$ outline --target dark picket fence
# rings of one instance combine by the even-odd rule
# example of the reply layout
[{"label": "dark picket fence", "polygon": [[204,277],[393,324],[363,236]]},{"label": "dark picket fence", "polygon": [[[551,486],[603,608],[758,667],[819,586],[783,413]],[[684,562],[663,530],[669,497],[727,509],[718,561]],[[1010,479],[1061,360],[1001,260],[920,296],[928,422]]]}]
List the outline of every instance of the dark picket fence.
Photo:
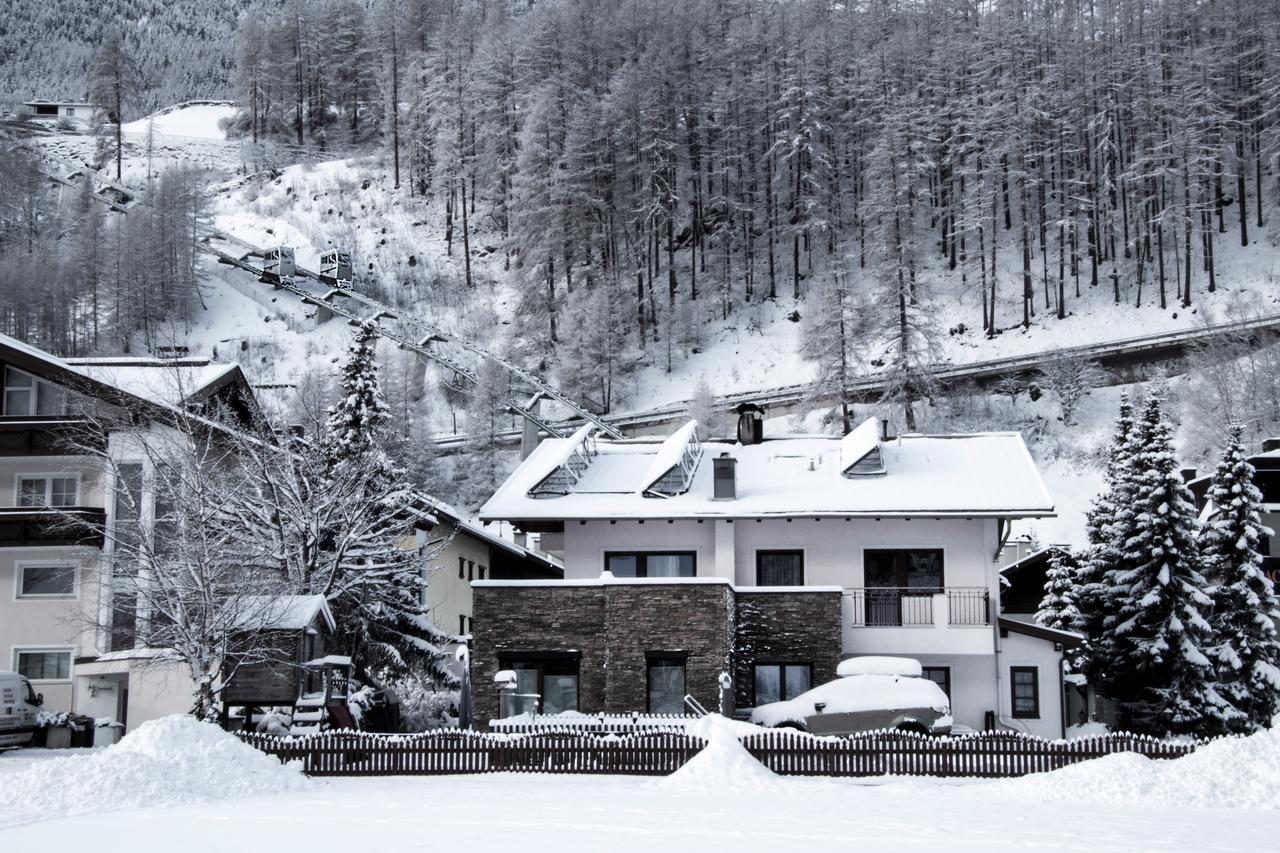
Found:
[{"label": "dark picket fence", "polygon": [[[336,730],[302,737],[241,733],[241,740],[284,761],[301,761],[304,773],[313,776],[435,775],[504,772],[640,775],[666,775],[676,770],[706,746],[703,739],[678,731],[643,731],[618,737],[564,730],[515,735],[452,730],[409,735],[384,735]],[[895,775],[1001,778],[1047,771],[1118,752],[1132,752],[1158,759],[1176,759],[1194,751],[1194,744],[1165,742],[1151,737],[1121,733],[1057,742],[1009,732],[986,732],[947,738],[892,731],[822,738],[795,731],[780,730],[748,735],[740,742],[767,767],[782,775],[848,777]]]},{"label": "dark picket fence", "polygon": [[703,748],[705,741],[682,732],[648,731],[619,737],[571,732],[544,732],[515,736],[458,731],[443,731],[409,735],[383,735],[346,731],[334,731],[301,737],[241,734],[241,740],[284,761],[301,761],[305,773],[312,776],[430,775],[505,772],[642,775],[667,775],[680,767]]}]

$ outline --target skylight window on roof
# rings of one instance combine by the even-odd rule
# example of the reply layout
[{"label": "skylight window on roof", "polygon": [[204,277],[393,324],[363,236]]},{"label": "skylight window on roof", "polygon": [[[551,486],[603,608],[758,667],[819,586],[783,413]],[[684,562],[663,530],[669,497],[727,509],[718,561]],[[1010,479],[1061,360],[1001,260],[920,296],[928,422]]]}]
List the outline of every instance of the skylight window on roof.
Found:
[{"label": "skylight window on roof", "polygon": [[587,424],[577,430],[566,442],[559,463],[536,485],[527,492],[530,498],[551,498],[570,494],[591,462],[598,454],[595,435],[591,424]]},{"label": "skylight window on roof", "polygon": [[645,479],[649,484],[641,491],[645,497],[667,498],[686,493],[691,486],[704,450],[698,435],[696,421],[691,420],[665,440],[660,447]]}]

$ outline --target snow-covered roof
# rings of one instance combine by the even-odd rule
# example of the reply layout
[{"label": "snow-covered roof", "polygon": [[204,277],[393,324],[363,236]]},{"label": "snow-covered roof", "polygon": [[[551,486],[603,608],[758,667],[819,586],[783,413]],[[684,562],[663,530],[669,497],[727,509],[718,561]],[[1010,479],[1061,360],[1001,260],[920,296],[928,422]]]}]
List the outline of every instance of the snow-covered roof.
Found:
[{"label": "snow-covered roof", "polygon": [[[55,373],[71,374],[66,381],[74,383],[74,377],[78,376],[145,402],[175,408],[228,378],[238,370],[237,364],[215,364],[204,358],[159,359],[150,357],[62,358],[12,337],[0,333],[0,348],[7,348],[37,361]],[[85,390],[92,394],[95,390],[90,387]]]},{"label": "snow-covered roof", "polygon": [[165,360],[145,358],[122,359],[118,358],[66,359],[67,366],[81,374],[135,396],[173,406],[177,406],[199,395],[207,388],[226,378],[239,368],[234,364],[218,364],[198,358]]},{"label": "snow-covered roof", "polygon": [[1085,636],[1075,632],[1051,628],[1011,615],[1000,615],[998,619],[998,626],[1003,630],[1057,643],[1070,647],[1076,646],[1083,642]]},{"label": "snow-covered roof", "polygon": [[330,630],[335,630],[335,621],[324,595],[282,595],[246,596],[240,600],[243,605],[243,627],[264,630],[302,630],[310,626],[318,615],[322,615]]},{"label": "snow-covered roof", "polygon": [[[529,493],[562,465],[571,439],[546,439],[516,470],[480,510],[480,519],[521,521],[574,519],[762,517],[779,516],[977,516],[1014,518],[1054,516],[1054,504],[1019,433],[1012,432],[953,435],[907,435],[877,443],[884,471],[883,476],[844,476],[846,445],[840,437],[812,435],[773,437],[754,445],[707,441],[687,492],[662,499],[642,494],[656,459],[670,446],[660,440],[599,440],[588,469],[560,495],[533,497]],[[736,498],[713,501],[712,465],[705,460],[724,453],[736,458]]]}]

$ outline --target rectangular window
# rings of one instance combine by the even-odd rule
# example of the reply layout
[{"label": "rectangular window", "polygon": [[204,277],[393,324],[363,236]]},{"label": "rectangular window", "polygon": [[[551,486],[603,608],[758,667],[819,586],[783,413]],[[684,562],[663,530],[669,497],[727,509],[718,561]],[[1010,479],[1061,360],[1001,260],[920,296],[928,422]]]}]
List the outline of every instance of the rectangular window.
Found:
[{"label": "rectangular window", "polygon": [[756,552],[757,586],[801,586],[804,582],[804,555],[802,550],[764,550]]},{"label": "rectangular window", "polygon": [[76,593],[76,579],[77,567],[72,564],[18,564],[19,578],[18,598],[74,598]]},{"label": "rectangular window", "polygon": [[807,663],[788,663],[786,664],[756,664],[754,668],[754,705],[762,705],[771,702],[793,699],[810,689],[812,678],[812,665]]},{"label": "rectangular window", "polygon": [[52,476],[32,476],[20,475],[18,479],[18,487],[19,507],[71,507],[77,505],[78,495],[78,479],[73,476],[68,477]]},{"label": "rectangular window", "polygon": [[664,657],[654,656],[648,658],[647,669],[648,713],[678,715],[684,714],[684,698],[686,691],[685,659],[681,657]]},{"label": "rectangular window", "polygon": [[474,575],[475,565],[474,561],[468,561],[467,574],[467,580],[470,581],[474,580]]},{"label": "rectangular window", "polygon": [[949,699],[951,698],[951,676],[950,667],[922,667],[922,676],[927,679],[933,681],[939,686]]},{"label": "rectangular window", "polygon": [[462,557],[459,557],[459,579],[465,579],[466,563],[466,559]]},{"label": "rectangular window", "polygon": [[610,552],[605,554],[605,568],[616,577],[692,577],[696,575],[696,552]]},{"label": "rectangular window", "polygon": [[864,551],[865,623],[870,626],[933,625],[932,596],[942,592],[944,580],[943,551],[939,549],[869,549]]},{"label": "rectangular window", "polygon": [[1017,718],[1039,718],[1038,671],[1037,667],[1011,667],[1012,717]]},{"label": "rectangular window", "polygon": [[579,667],[577,658],[532,658],[500,659],[499,668],[513,670],[517,677],[516,694],[523,696],[537,695],[539,699],[539,712],[543,714],[554,714],[578,710],[578,677]]},{"label": "rectangular window", "polygon": [[478,567],[478,579],[483,581],[486,577],[487,567],[482,565]]},{"label": "rectangular window", "polygon": [[32,681],[64,681],[70,679],[72,654],[70,649],[34,649],[30,650],[15,650],[15,671]]},{"label": "rectangular window", "polygon": [[6,367],[4,375],[3,406],[3,414],[10,417],[59,415],[65,413],[65,395],[59,387],[11,367]]}]

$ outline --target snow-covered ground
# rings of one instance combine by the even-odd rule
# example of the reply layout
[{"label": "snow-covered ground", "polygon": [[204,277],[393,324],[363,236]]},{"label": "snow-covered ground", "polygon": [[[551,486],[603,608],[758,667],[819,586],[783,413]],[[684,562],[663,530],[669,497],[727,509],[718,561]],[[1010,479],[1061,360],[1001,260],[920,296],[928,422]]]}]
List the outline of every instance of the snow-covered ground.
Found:
[{"label": "snow-covered ground", "polygon": [[121,129],[125,134],[145,134],[149,132],[171,137],[180,137],[190,140],[226,140],[226,134],[221,122],[235,117],[238,108],[228,103],[192,103],[160,110],[151,115],[125,124]]},{"label": "snow-covered ground", "polygon": [[[116,747],[56,760],[35,749],[0,756],[0,836],[12,849],[125,853],[267,849],[542,851],[785,851],[789,850],[1108,851],[1224,851],[1272,849],[1280,827],[1280,797],[1270,783],[1280,748],[1280,734],[1218,743],[1175,763],[1120,755],[1040,776],[998,781],[911,779],[811,779],[778,777],[755,762],[735,740],[733,724],[699,726],[712,743],[678,772],[667,778],[515,774],[304,780],[286,768],[262,765],[263,758],[212,727],[169,719],[140,739],[141,729]],[[120,770],[119,778],[91,771]]]}]

